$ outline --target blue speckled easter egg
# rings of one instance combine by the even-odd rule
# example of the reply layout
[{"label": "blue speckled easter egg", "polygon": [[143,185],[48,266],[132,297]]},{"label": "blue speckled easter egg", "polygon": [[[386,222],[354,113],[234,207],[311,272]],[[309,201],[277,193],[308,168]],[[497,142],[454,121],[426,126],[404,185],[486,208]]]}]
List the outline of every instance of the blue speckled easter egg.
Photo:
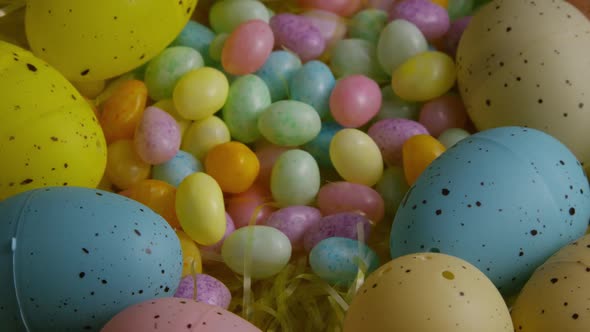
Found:
[{"label": "blue speckled easter egg", "polygon": [[322,119],[326,118],[329,114],[329,99],[332,91],[336,83],[335,78],[329,67],[325,64],[316,60],[306,62],[298,71],[294,73],[289,85],[291,99],[303,102],[312,106],[318,113]]},{"label": "blue speckled easter egg", "polygon": [[393,224],[390,241],[391,257],[395,258],[410,253],[430,251],[446,253],[466,260],[484,272],[505,295],[512,294],[519,290],[535,269],[560,248],[583,235],[587,227],[590,216],[590,191],[587,178],[577,159],[562,143],[541,131],[519,127],[502,127],[481,132],[459,142],[444,153],[428,167],[409,191],[400,205]]},{"label": "blue speckled easter egg", "polygon": [[175,187],[179,185],[185,177],[193,173],[203,171],[203,166],[199,160],[194,157],[191,153],[181,150],[179,150],[174,158],[164,163],[153,166],[152,171],[152,178],[166,182]]},{"label": "blue speckled easter egg", "polygon": [[144,205],[119,195],[98,190],[76,187],[52,187],[25,192],[0,202],[0,289],[0,331],[99,331],[108,320],[128,306],[150,299],[173,295],[180,281],[182,266],[182,255],[178,238],[165,220]]}]

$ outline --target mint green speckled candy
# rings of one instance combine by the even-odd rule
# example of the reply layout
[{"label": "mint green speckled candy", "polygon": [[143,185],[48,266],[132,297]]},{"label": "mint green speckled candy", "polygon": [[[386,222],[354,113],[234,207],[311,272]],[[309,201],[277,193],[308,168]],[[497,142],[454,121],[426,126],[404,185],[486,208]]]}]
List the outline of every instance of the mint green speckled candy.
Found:
[{"label": "mint green speckled candy", "polygon": [[382,10],[370,8],[359,12],[351,19],[348,32],[349,38],[358,38],[366,40],[370,42],[377,43],[381,32],[386,25],[388,20],[388,13]]},{"label": "mint green speckled candy", "polygon": [[216,33],[231,33],[237,26],[246,21],[258,19],[268,23],[270,18],[270,13],[262,2],[253,0],[221,0],[223,1],[218,1],[210,8],[209,17],[210,25]]},{"label": "mint green speckled candy", "polygon": [[145,71],[144,80],[147,87],[150,98],[157,101],[172,98],[172,93],[176,84],[184,74],[194,69],[201,68],[204,64],[203,58],[199,52],[192,48],[184,46],[175,46],[166,49],[153,59],[149,63]]},{"label": "mint green speckled candy", "polygon": [[372,79],[378,83],[385,83],[390,80],[388,76],[381,67],[377,59],[375,44],[363,39],[344,39],[337,42],[332,52],[330,64],[336,78],[340,78],[351,75],[364,75]]},{"label": "mint green speckled candy", "polygon": [[428,44],[424,36],[417,26],[410,22],[402,19],[396,19],[387,24],[380,34],[377,46],[377,56],[380,64],[385,72],[391,75],[396,68],[413,56],[428,50]]},{"label": "mint green speckled candy", "polygon": [[302,145],[312,140],[319,134],[321,127],[321,120],[314,108],[307,104],[302,102],[290,100],[283,100],[271,104],[261,115],[258,121],[258,128],[263,136],[271,143],[281,146],[297,146]]},{"label": "mint green speckled candy", "polygon": [[270,185],[273,198],[282,206],[308,205],[313,202],[320,188],[320,173],[318,165],[312,155],[305,151],[297,149],[293,149],[282,153],[276,161],[272,168]]},{"label": "mint green speckled candy", "polygon": [[258,120],[261,114],[271,103],[271,99],[269,90],[266,84],[262,79],[255,75],[245,75],[237,78],[231,85],[229,91],[228,98],[222,110],[222,116],[230,131],[232,137],[244,143],[251,143],[259,139],[261,136],[258,126]]},{"label": "mint green speckled candy", "polygon": [[378,114],[373,120],[374,122],[385,119],[392,118],[403,118],[418,121],[421,104],[419,103],[404,101],[394,93],[390,86],[387,86],[381,89],[383,99],[381,108]]},{"label": "mint green speckled candy", "polygon": [[469,16],[473,9],[474,3],[473,5],[473,0],[450,0],[449,2],[448,11],[450,19],[454,20],[462,17]]}]

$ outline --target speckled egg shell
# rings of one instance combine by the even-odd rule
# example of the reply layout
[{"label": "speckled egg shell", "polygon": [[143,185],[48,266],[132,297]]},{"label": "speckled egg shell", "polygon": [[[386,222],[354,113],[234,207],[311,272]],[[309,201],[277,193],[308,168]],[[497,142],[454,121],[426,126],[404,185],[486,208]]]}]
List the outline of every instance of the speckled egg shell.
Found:
[{"label": "speckled egg shell", "polygon": [[459,87],[468,112],[476,127],[480,130],[509,125],[527,126],[545,131],[566,144],[582,162],[590,162],[590,141],[585,138],[590,117],[590,80],[590,59],[587,55],[590,50],[590,21],[577,9],[564,1],[540,0],[496,0],[485,6],[473,17],[462,37],[457,54],[458,78]]},{"label": "speckled egg shell", "polygon": [[511,294],[520,289],[535,269],[559,248],[583,235],[590,218],[590,192],[587,179],[580,165],[573,155],[563,144],[541,131],[519,127],[503,127],[478,133],[459,142],[443,154],[428,167],[405,196],[397,212],[391,232],[390,247],[392,257],[423,251],[441,252],[462,258],[482,270],[504,294]]},{"label": "speckled egg shell", "polygon": [[590,299],[588,295],[590,291],[590,236],[588,235],[563,248],[554,255],[535,272],[526,284],[514,304],[511,313],[515,328],[519,331],[590,331]]},{"label": "speckled egg shell", "polygon": [[401,257],[386,263],[368,277],[353,299],[344,321],[344,332],[387,331],[468,332],[476,331],[487,332],[512,332],[513,330],[508,309],[499,293],[490,280],[472,265],[458,258],[442,254],[429,253],[421,253]]},{"label": "speckled egg shell", "polygon": [[[200,302],[203,302],[226,309],[229,307],[231,300],[231,294],[228,288],[219,280],[207,274],[196,274],[194,278],[193,275],[188,275],[182,279],[174,296],[178,298],[195,299]],[[195,284],[196,286],[196,292],[195,289]]]},{"label": "speckled egg shell", "polygon": [[178,239],[166,221],[144,205],[119,195],[98,190],[75,187],[54,187],[26,192],[10,198],[0,203],[0,279],[3,285],[0,289],[0,331],[25,331],[22,320],[26,321],[29,332],[44,331],[97,331],[118,312],[133,304],[150,299],[166,296],[172,296],[180,280],[182,265],[182,255]]}]

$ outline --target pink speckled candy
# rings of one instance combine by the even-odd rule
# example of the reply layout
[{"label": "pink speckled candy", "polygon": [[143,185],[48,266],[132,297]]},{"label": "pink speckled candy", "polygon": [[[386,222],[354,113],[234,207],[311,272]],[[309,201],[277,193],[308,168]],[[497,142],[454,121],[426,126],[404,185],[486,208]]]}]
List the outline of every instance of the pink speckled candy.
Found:
[{"label": "pink speckled candy", "polygon": [[[226,309],[229,307],[231,300],[231,294],[229,290],[222,282],[211,276],[206,274],[196,274],[196,283],[197,287],[196,298],[197,301],[206,303]],[[174,296],[175,298],[195,299],[195,279],[191,274],[182,279]]]},{"label": "pink speckled candy", "polygon": [[388,118],[375,123],[368,129],[368,134],[375,142],[381,151],[384,160],[387,165],[394,166],[402,166],[402,147],[405,141],[414,135],[425,134],[429,134],[428,130],[421,124],[415,121],[401,118]]},{"label": "pink speckled candy", "polygon": [[433,41],[443,36],[449,29],[450,25],[450,21],[448,13],[446,9],[428,0],[405,0],[396,4],[391,12],[390,17],[392,20],[399,19],[403,19],[416,25],[428,41]]},{"label": "pink speckled candy", "polygon": [[304,247],[307,252],[311,251],[315,245],[326,238],[335,237],[342,237],[357,240],[359,236],[357,226],[360,223],[364,232],[363,237],[365,242],[370,235],[371,229],[371,223],[368,218],[361,214],[356,212],[344,212],[323,217],[315,224],[308,229],[304,237]]},{"label": "pink speckled candy", "polygon": [[176,120],[168,113],[154,106],[151,106],[146,108],[136,130],[134,137],[134,143],[135,151],[144,162],[155,165],[166,162],[173,158],[179,150],[181,142],[181,136],[179,127]]},{"label": "pink speckled candy", "polygon": [[270,26],[274,32],[275,44],[278,47],[284,47],[298,55],[303,62],[309,61],[318,57],[323,53],[326,47],[326,42],[320,31],[314,26],[308,18],[292,14],[282,13],[273,16],[270,20]]},{"label": "pink speckled candy", "polygon": [[229,213],[226,212],[226,230],[223,237],[220,241],[213,245],[209,246],[202,246],[201,249],[204,250],[219,253],[221,252],[221,248],[225,239],[234,231],[235,231],[235,225]]},{"label": "pink speckled candy", "polygon": [[[248,225],[257,208],[272,201],[272,195],[269,188],[264,188],[256,183],[246,191],[242,193],[229,196],[225,201],[226,203],[226,210],[230,215],[233,221],[236,229],[243,227]],[[265,206],[261,208],[256,216],[256,224],[260,224],[264,222],[273,211],[277,210],[269,206]]]},{"label": "pink speckled candy", "polygon": [[456,54],[460,40],[463,34],[472,18],[471,16],[467,16],[453,21],[445,37],[446,41],[445,45],[447,53],[454,58]]},{"label": "pink speckled candy", "polygon": [[221,56],[221,62],[224,70],[228,73],[235,75],[244,75],[253,73],[262,67],[270,55],[275,43],[274,36],[270,26],[265,22],[261,20],[249,20],[239,25],[229,36],[224,43]]},{"label": "pink speckled candy", "polygon": [[317,200],[317,204],[323,216],[331,215],[342,212],[355,212],[362,211],[372,222],[377,223],[382,220],[384,213],[384,201],[380,194],[372,188],[368,186],[350,182],[339,181],[329,183],[321,187],[318,193]]},{"label": "pink speckled candy", "polygon": [[183,299],[170,297],[150,300],[129,307],[112,318],[103,328],[100,332],[134,332],[138,331],[145,332],[239,332],[261,332],[261,330],[242,318],[220,307],[188,299]]},{"label": "pink speckled candy", "polygon": [[332,115],[336,122],[345,127],[357,128],[364,125],[378,113],[381,107],[382,99],[381,89],[377,83],[371,79],[363,75],[352,75],[341,79],[337,82],[331,93],[329,101],[330,109]]},{"label": "pink speckled candy", "polygon": [[420,112],[419,118],[419,122],[426,127],[431,136],[437,137],[446,130],[452,128],[465,128],[467,121],[467,115],[464,104],[459,96],[455,95],[446,95],[434,99],[424,104]]},{"label": "pink speckled candy", "polygon": [[321,213],[318,209],[308,206],[291,206],[279,210],[271,214],[267,220],[266,225],[279,229],[282,232],[289,238],[293,250],[299,250],[303,249],[303,237],[307,230],[321,220]]}]

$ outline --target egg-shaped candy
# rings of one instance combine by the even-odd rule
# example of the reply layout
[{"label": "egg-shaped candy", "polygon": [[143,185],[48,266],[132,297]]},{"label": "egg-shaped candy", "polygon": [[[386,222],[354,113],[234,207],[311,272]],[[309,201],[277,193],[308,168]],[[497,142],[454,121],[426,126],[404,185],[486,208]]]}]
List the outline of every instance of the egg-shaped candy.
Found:
[{"label": "egg-shaped candy", "polygon": [[134,144],[135,150],[142,160],[150,164],[160,164],[168,161],[173,158],[179,150],[181,143],[180,129],[175,119],[168,113],[156,107],[150,106],[145,110],[141,119],[136,129],[134,137]]},{"label": "egg-shaped candy", "polygon": [[185,177],[193,173],[203,171],[203,164],[191,154],[185,151],[179,150],[173,158],[162,164],[156,165],[152,168],[152,178],[154,179],[163,181],[175,187],[179,185]]},{"label": "egg-shaped candy", "polygon": [[99,184],[106,165],[106,145],[103,132],[89,104],[60,73],[26,50],[0,40],[0,160],[2,160],[2,170],[0,174],[0,200],[24,191],[45,186],[60,186],[65,185],[95,187]]},{"label": "egg-shaped candy", "polygon": [[299,205],[304,205],[309,204],[313,201],[319,190],[320,186],[320,172],[316,161],[308,152],[298,149],[294,149],[282,153],[278,158],[272,168],[270,185],[273,198],[282,206]]},{"label": "egg-shaped candy", "polygon": [[268,226],[273,227],[278,229],[286,235],[289,239],[293,250],[299,250],[303,248],[303,242],[305,233],[314,225],[320,221],[321,217],[321,213],[317,208],[299,205],[300,206],[289,206],[272,213],[264,223]]},{"label": "egg-shaped candy", "polygon": [[355,212],[343,212],[325,216],[317,222],[310,226],[306,231],[303,239],[303,243],[306,251],[312,250],[318,243],[325,239],[333,237],[349,238],[354,240],[361,239],[365,242],[370,236],[372,223],[363,213]]},{"label": "egg-shaped candy", "polygon": [[274,144],[282,146],[295,146],[302,145],[309,142],[317,136],[321,129],[321,121],[320,117],[313,107],[305,103],[293,100],[282,100],[272,104],[261,113],[258,119],[258,128],[263,137]]},{"label": "egg-shaped candy", "polygon": [[290,99],[303,102],[313,107],[322,119],[329,115],[329,101],[331,93],[336,83],[335,77],[329,67],[321,61],[313,60],[305,64],[291,75],[292,76],[288,82],[288,90]]},{"label": "egg-shaped candy", "polygon": [[462,332],[480,331],[491,332],[514,332],[508,309],[500,294],[489,279],[475,267],[464,260],[448,255],[432,253],[420,253],[400,257],[383,265],[369,276],[354,297],[344,320],[343,326],[345,332],[377,331],[421,331]]},{"label": "egg-shaped candy", "polygon": [[173,294],[179,282],[182,265],[182,255],[178,239],[165,220],[144,205],[119,195],[98,190],[78,187],[52,187],[32,190],[0,202],[0,229],[2,248],[0,255],[0,278],[5,282],[0,292],[0,331],[98,331],[110,319],[121,310],[136,303]]},{"label": "egg-shaped candy", "polygon": [[233,1],[231,0],[222,0],[214,3],[209,12],[209,19],[212,29],[217,33],[231,33],[238,26],[246,21],[255,20],[261,20],[268,23],[269,19],[269,13],[262,2],[254,0]]},{"label": "egg-shaped candy", "polygon": [[27,38],[33,52],[53,65],[69,79],[77,81],[106,79],[125,73],[143,64],[163,50],[183,28],[197,4],[197,0],[189,0],[174,2],[165,2],[154,0],[135,2],[123,2],[115,0],[102,1],[99,7],[92,3],[69,0],[60,1],[32,1],[28,3],[25,19]]},{"label": "egg-shaped candy", "polygon": [[342,181],[337,181],[328,183],[323,185],[318,193],[317,204],[323,215],[330,215],[342,212],[361,212],[367,216],[373,223],[378,223],[383,219],[384,211],[384,204],[383,199],[376,190],[366,185]]},{"label": "egg-shaped candy", "polygon": [[278,50],[271,53],[264,64],[255,74],[265,82],[269,90],[272,102],[284,99],[288,96],[290,80],[294,73],[302,66],[301,61],[296,55],[290,52],[282,50]]},{"label": "egg-shaped candy", "polygon": [[571,152],[561,143],[554,138],[538,130],[519,127],[503,127],[478,133],[460,141],[432,162],[417,180],[401,203],[393,223],[390,242],[391,254],[393,258],[419,251],[436,251],[459,257],[475,265],[490,278],[503,294],[509,295],[519,290],[535,269],[559,248],[584,234],[590,217],[590,188],[582,167]]},{"label": "egg-shaped candy", "polygon": [[326,41],[317,27],[313,25],[312,21],[308,17],[287,13],[282,13],[274,16],[270,19],[269,24],[273,31],[275,39],[275,44],[280,47],[284,47],[298,55],[300,59],[304,62],[317,58],[323,53],[326,47]]},{"label": "egg-shaped candy", "polygon": [[377,145],[370,136],[360,130],[352,128],[347,128],[339,131],[331,140],[329,150],[330,158],[335,168],[344,179],[350,182],[372,186],[378,181],[382,174],[383,170],[383,161],[381,153]]},{"label": "egg-shaped candy", "polygon": [[239,25],[228,37],[224,43],[221,56],[221,61],[224,71],[233,75],[244,75],[254,73],[263,66],[271,53],[275,42],[273,32],[267,22],[260,20],[250,20]]},{"label": "egg-shaped candy", "polygon": [[382,68],[387,74],[391,75],[395,69],[408,59],[417,54],[424,52],[429,48],[427,42],[421,31],[412,23],[402,19],[396,19],[387,24],[380,33],[377,45],[377,54],[378,60]]},{"label": "egg-shaped candy", "polygon": [[503,126],[525,126],[541,130],[553,136],[569,147],[582,163],[590,162],[590,142],[584,138],[587,128],[585,124],[590,120],[590,94],[586,93],[590,86],[588,79],[590,72],[589,59],[584,55],[590,42],[590,34],[584,33],[590,29],[590,21],[575,7],[564,1],[556,2],[549,0],[529,1],[517,0],[513,1],[494,1],[482,7],[472,19],[462,37],[457,54],[459,87],[469,115],[478,130],[483,130]]},{"label": "egg-shaped candy", "polygon": [[174,297],[178,298],[193,299],[226,309],[229,307],[231,300],[231,294],[229,290],[222,282],[211,276],[206,274],[197,274],[195,275],[188,275],[182,279],[176,292]]},{"label": "egg-shaped candy", "polygon": [[416,25],[424,35],[427,40],[432,41],[442,37],[448,31],[450,24],[449,14],[445,8],[431,0],[403,0],[395,5],[390,15],[392,19],[404,19]]}]

